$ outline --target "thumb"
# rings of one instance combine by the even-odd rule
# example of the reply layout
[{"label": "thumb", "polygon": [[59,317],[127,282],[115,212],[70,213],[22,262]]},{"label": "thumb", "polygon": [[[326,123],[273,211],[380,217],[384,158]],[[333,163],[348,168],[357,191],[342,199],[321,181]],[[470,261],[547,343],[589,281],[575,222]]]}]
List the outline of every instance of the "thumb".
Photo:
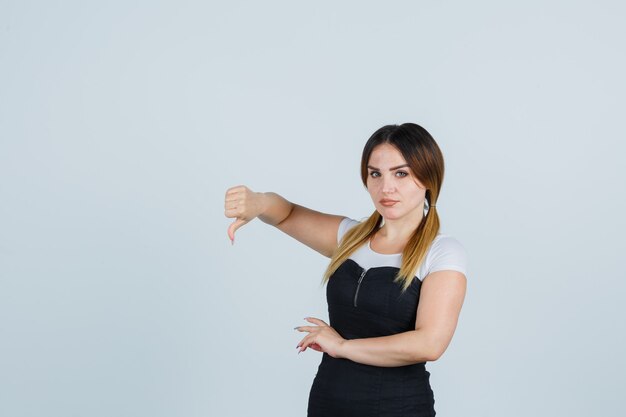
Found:
[{"label": "thumb", "polygon": [[312,343],[312,344],[308,346],[315,350],[319,352],[323,352],[323,351],[322,347],[318,344],[316,343]]},{"label": "thumb", "polygon": [[229,226],[228,231],[228,235],[231,240],[232,244],[234,244],[235,235],[235,231],[242,226],[248,222],[248,221],[238,218]]}]

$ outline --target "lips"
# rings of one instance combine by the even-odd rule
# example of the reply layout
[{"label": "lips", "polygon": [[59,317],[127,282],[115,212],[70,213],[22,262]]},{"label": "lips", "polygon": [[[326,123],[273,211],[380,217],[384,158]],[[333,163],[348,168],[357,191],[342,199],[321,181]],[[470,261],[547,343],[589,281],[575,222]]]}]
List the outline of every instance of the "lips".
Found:
[{"label": "lips", "polygon": [[399,201],[387,199],[382,199],[384,200],[380,200],[381,205],[386,206],[392,206]]}]

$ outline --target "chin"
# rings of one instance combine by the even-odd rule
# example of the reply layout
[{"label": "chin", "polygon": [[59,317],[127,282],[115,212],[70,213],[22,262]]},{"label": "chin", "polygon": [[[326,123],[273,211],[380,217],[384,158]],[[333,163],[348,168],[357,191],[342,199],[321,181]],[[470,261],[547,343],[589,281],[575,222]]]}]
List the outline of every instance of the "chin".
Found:
[{"label": "chin", "polygon": [[386,209],[378,210],[379,214],[385,218],[386,219],[394,220],[401,217],[403,215],[391,210],[384,208]]}]

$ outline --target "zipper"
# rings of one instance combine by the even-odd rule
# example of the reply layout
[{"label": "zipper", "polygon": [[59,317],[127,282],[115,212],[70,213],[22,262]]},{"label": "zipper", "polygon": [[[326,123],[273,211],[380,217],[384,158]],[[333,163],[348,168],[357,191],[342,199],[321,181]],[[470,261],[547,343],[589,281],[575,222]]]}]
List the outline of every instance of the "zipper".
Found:
[{"label": "zipper", "polygon": [[357,307],[357,297],[360,286],[365,274],[366,274],[366,270],[363,270],[360,277],[359,278],[357,286],[354,297],[354,307]]}]

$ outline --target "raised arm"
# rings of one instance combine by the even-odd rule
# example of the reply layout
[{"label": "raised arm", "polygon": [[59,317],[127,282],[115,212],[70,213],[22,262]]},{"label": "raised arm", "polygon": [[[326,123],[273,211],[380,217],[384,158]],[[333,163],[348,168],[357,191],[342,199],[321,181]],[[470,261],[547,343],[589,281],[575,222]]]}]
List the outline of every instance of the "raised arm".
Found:
[{"label": "raised arm", "polygon": [[264,222],[275,227],[324,256],[331,257],[337,246],[337,234],[339,225],[344,216],[322,213],[291,202],[273,192],[253,192],[245,186],[237,186],[229,189],[226,194],[225,213],[227,217],[237,217],[236,221],[231,224],[228,231],[230,238],[234,241],[234,232],[244,224],[257,217]]}]

